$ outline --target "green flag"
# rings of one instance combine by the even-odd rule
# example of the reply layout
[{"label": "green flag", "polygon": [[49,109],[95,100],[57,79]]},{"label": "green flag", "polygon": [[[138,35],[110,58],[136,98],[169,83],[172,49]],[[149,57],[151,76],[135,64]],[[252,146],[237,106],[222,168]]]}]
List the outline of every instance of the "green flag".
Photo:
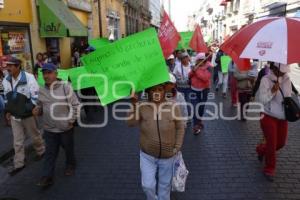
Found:
[{"label": "green flag", "polygon": [[165,82],[169,80],[169,75],[155,29],[152,28],[117,41],[99,49],[81,58],[82,61],[90,73],[99,75],[104,77],[99,77],[95,83],[95,87],[102,104],[105,105],[130,95],[132,87],[138,92],[146,88]]},{"label": "green flag", "polygon": [[111,43],[109,41],[107,38],[99,38],[97,39],[89,40],[89,42],[88,42],[90,46],[95,47],[93,48],[98,49]]},{"label": "green flag", "polygon": [[75,90],[86,89],[84,88],[94,87],[94,80],[91,76],[91,74],[87,72],[86,68],[83,66],[81,67],[75,67],[68,70],[69,71],[69,75],[72,85],[73,89]]},{"label": "green flag", "polygon": [[229,65],[232,59],[228,56],[221,56],[221,69],[223,73],[228,73]]},{"label": "green flag", "polygon": [[[58,74],[58,78],[63,80],[64,81],[68,81],[68,75],[69,77],[68,70],[59,69],[57,70]],[[38,76],[37,81],[40,86],[44,86],[45,84],[45,83],[41,69],[39,69],[38,72]]]},{"label": "green flag", "polygon": [[179,41],[177,49],[190,49],[189,44],[191,39],[193,35],[193,32],[180,32],[181,40],[182,41]]}]

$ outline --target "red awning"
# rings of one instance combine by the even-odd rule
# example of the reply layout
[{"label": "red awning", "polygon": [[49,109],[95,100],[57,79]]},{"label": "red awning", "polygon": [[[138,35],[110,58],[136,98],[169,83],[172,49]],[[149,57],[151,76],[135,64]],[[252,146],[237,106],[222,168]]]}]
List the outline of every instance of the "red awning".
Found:
[{"label": "red awning", "polygon": [[227,5],[227,1],[226,0],[222,0],[220,4],[220,6],[226,6]]}]

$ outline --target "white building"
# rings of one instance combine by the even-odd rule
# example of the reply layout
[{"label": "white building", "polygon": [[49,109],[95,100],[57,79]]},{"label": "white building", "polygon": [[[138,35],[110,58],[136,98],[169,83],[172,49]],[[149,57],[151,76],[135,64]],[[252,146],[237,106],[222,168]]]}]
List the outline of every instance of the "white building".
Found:
[{"label": "white building", "polygon": [[151,13],[152,18],[151,21],[151,26],[157,27],[157,29],[160,25],[161,17],[161,4],[160,0],[150,0],[149,3],[149,9]]}]

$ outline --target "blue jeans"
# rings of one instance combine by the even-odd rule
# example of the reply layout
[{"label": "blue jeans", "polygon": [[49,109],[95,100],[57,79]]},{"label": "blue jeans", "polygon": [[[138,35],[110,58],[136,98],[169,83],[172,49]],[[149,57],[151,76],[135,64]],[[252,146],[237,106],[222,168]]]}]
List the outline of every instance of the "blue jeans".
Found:
[{"label": "blue jeans", "polygon": [[4,111],[4,107],[5,107],[4,103],[4,99],[2,95],[0,93],[0,114]]},{"label": "blue jeans", "polygon": [[[204,114],[205,104],[206,103],[208,98],[208,94],[210,90],[209,89],[205,89],[201,91],[194,91],[193,89],[193,97],[192,95],[191,100],[193,105],[194,111],[193,121],[194,127],[197,123],[201,122],[201,118],[202,118]],[[201,105],[197,107],[198,103],[201,103]],[[198,114],[198,118],[197,116]]]},{"label": "blue jeans", "polygon": [[53,177],[54,175],[55,166],[56,160],[58,156],[60,145],[64,148],[66,156],[66,167],[75,167],[76,163],[74,153],[74,129],[65,132],[59,133],[51,133],[53,132],[44,131],[44,137],[46,145],[46,149],[44,161],[43,176],[48,177]]},{"label": "blue jeans", "polygon": [[[171,186],[172,177],[173,173],[173,167],[174,157],[173,157],[166,159],[158,159],[147,154],[141,151],[140,152],[140,165],[142,180],[142,187],[145,194],[147,198],[147,200],[170,200]],[[156,186],[158,182],[158,188],[157,195],[156,192]],[[158,181],[156,179],[156,175],[158,169]]]},{"label": "blue jeans", "polygon": [[[190,97],[192,92],[192,90],[189,86],[189,88],[177,88],[179,92],[183,93],[185,100],[187,103],[191,103]],[[191,107],[189,106],[187,106],[188,114],[189,118],[191,115]]]}]

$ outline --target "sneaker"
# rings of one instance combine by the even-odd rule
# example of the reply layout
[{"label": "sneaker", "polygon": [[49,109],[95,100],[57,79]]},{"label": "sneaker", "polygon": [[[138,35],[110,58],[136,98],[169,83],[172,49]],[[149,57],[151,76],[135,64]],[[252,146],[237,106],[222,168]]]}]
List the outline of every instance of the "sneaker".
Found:
[{"label": "sneaker", "polygon": [[202,123],[198,123],[200,124],[195,125],[193,129],[193,134],[195,135],[199,135],[201,132],[203,128],[204,128]]},{"label": "sneaker", "polygon": [[54,184],[53,178],[51,177],[42,177],[38,183],[37,182],[37,186],[45,188],[50,186]]},{"label": "sneaker", "polygon": [[193,133],[195,135],[199,135],[201,132],[201,128],[195,128],[194,126]]},{"label": "sneaker", "polygon": [[44,153],[40,155],[37,155],[34,157],[34,161],[38,161],[42,160],[45,154],[46,153]]},{"label": "sneaker", "polygon": [[271,175],[264,173],[264,177],[265,177],[267,181],[272,182],[274,182],[274,177],[275,176]]},{"label": "sneaker", "polygon": [[226,93],[223,93],[222,95],[223,99],[226,99]]},{"label": "sneaker", "polygon": [[16,174],[21,171],[25,168],[25,164],[24,166],[18,168],[12,167],[8,170],[9,175],[12,176],[16,175]]}]

